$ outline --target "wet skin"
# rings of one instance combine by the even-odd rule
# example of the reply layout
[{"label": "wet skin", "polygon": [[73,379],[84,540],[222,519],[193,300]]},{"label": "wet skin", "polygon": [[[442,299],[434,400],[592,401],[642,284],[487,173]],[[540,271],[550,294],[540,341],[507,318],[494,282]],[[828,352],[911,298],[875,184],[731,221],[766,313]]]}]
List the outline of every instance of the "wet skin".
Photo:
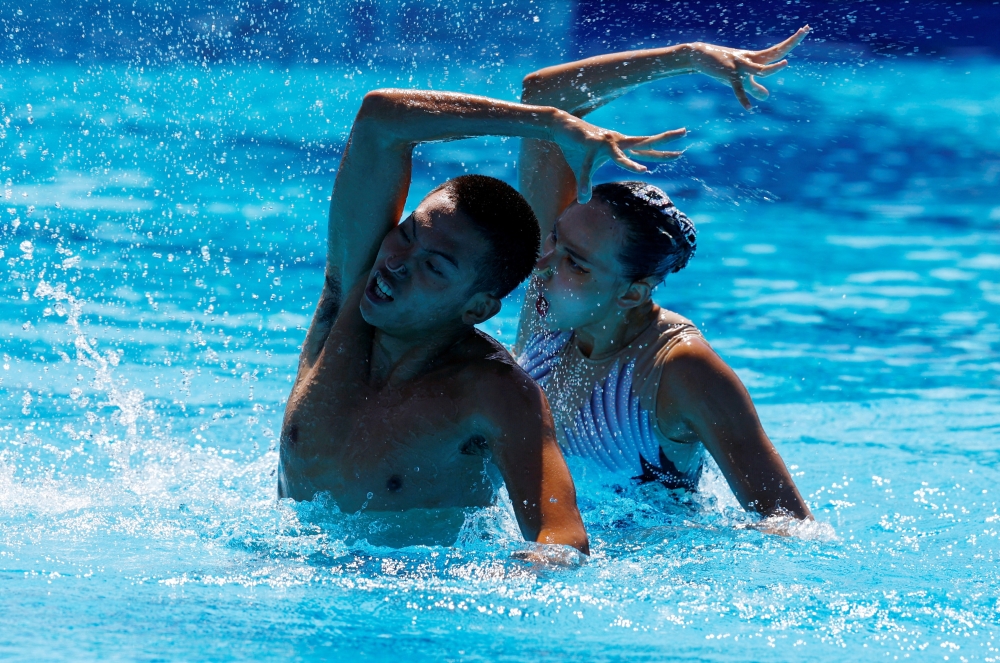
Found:
[{"label": "wet skin", "polygon": [[[505,439],[502,421],[514,409],[530,412],[537,425],[547,424],[541,394],[495,341],[473,330],[445,324],[476,277],[475,266],[488,246],[442,196],[432,197],[385,237],[367,280],[360,283],[344,302],[310,369],[300,373],[289,399],[281,442],[280,495],[308,501],[318,492],[327,490],[342,510],[396,511],[411,508],[450,508],[489,505],[495,490],[483,469],[492,461],[491,444]],[[388,367],[382,345],[388,335],[417,338],[443,334],[451,341],[444,346],[438,341],[418,374]]]},{"label": "wet skin", "polygon": [[[520,353],[532,331],[532,321],[543,315],[546,329],[573,330],[573,341],[584,355],[596,359],[613,356],[662,315],[651,299],[654,279],[626,280],[619,258],[623,239],[619,222],[607,206],[580,194],[583,181],[550,141],[523,140],[518,164],[519,188],[537,214],[543,236],[548,236],[522,311],[515,353]],[[693,338],[675,347],[666,358],[657,390],[655,421],[664,437],[680,442],[701,442],[713,456],[743,507],[768,515],[786,514],[798,518],[812,517],[781,458],[761,426],[748,392],[733,371],[703,339]],[[780,43],[758,52],[698,43],[604,55],[536,71],[524,78],[522,100],[529,103],[552,104],[580,118],[648,82],[684,73],[700,72],[730,85],[743,107],[750,108],[749,94],[763,100],[768,92],[756,79],[779,72],[789,63],[784,59],[809,33],[808,25]],[[629,152],[642,160],[669,161],[680,156],[681,152],[641,149]],[[685,135],[683,129],[661,134],[661,142]]]},{"label": "wet skin", "polygon": [[645,169],[622,154],[622,150],[656,145],[662,136],[632,137],[598,128],[556,108],[517,104],[471,95],[413,90],[378,90],[367,94],[353,125],[331,198],[325,285],[301,354],[298,374],[287,406],[281,441],[278,489],[280,495],[306,501],[325,491],[342,510],[451,509],[489,504],[495,493],[483,469],[494,469],[505,484],[523,536],[539,543],[569,545],[587,553],[588,545],[571,478],[556,440],[545,395],[497,343],[473,327],[499,312],[499,294],[479,282],[479,269],[492,249],[444,191],[432,192],[404,222],[398,223],[409,189],[413,148],[420,143],[486,135],[533,138],[552,142],[585,182],[608,159],[634,170]]},{"label": "wet skin", "polygon": [[[624,277],[619,257],[622,244],[621,224],[606,205],[594,200],[584,205],[573,203],[553,222],[523,306],[519,345],[524,343],[532,311],[545,310],[544,324],[548,329],[574,330],[573,340],[584,355],[596,359],[614,355],[665,313],[651,299],[653,284],[644,278],[633,282]],[[784,464],[762,428],[749,395],[731,368],[719,357],[704,339],[692,338],[675,347],[663,362],[654,415],[655,423],[665,437],[679,443],[703,443],[715,459],[738,499],[746,508],[768,514],[788,514],[803,519],[812,516]],[[686,322],[681,316],[666,311],[679,322]]]},{"label": "wet skin", "polygon": [[[650,301],[651,288],[647,282],[634,284],[624,279],[618,257],[622,240],[621,226],[607,206],[597,200],[584,205],[573,204],[556,220],[552,231],[543,243],[543,250],[529,288],[527,307],[533,297],[536,308],[545,310],[544,323],[551,329],[574,329],[574,341],[585,355],[596,359],[609,355],[626,346],[663,314],[660,307]],[[699,442],[699,437],[690,422],[676,406],[675,399],[668,397],[658,410],[657,425],[665,436],[677,442]],[[664,375],[669,375],[674,359],[685,353],[691,353],[691,342],[701,346],[696,351],[709,349],[704,341],[692,339],[672,352]],[[667,312],[678,323],[687,321],[681,316]]]}]

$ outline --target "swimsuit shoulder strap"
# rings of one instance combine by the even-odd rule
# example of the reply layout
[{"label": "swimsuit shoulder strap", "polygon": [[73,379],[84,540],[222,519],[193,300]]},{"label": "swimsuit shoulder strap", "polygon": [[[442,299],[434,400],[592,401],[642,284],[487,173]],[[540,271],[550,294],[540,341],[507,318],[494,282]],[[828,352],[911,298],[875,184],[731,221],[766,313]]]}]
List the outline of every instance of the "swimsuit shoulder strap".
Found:
[{"label": "swimsuit shoulder strap", "polygon": [[644,406],[652,413],[656,413],[656,400],[664,365],[669,354],[677,345],[696,338],[703,339],[703,335],[694,323],[684,317],[662,308],[659,318],[644,335],[649,334],[649,343],[635,355],[634,383],[636,392]]}]

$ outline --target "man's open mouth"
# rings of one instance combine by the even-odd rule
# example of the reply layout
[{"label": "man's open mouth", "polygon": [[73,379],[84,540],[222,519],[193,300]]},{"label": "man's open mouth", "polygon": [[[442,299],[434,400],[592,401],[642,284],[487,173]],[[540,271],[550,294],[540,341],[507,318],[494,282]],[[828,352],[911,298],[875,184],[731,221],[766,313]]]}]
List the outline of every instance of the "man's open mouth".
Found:
[{"label": "man's open mouth", "polygon": [[370,299],[377,301],[393,301],[392,289],[382,276],[380,271],[376,271],[374,279],[367,289]]}]

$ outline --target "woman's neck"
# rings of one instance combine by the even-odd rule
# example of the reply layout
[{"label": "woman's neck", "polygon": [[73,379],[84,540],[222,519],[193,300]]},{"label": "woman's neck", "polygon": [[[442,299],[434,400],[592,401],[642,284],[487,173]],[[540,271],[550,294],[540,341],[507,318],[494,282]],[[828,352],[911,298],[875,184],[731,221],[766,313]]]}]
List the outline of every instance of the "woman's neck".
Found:
[{"label": "woman's neck", "polygon": [[583,354],[590,359],[601,359],[615,354],[627,346],[646,330],[659,314],[659,308],[650,301],[638,307],[629,309],[617,309],[604,318],[593,323],[574,329],[574,342]]}]

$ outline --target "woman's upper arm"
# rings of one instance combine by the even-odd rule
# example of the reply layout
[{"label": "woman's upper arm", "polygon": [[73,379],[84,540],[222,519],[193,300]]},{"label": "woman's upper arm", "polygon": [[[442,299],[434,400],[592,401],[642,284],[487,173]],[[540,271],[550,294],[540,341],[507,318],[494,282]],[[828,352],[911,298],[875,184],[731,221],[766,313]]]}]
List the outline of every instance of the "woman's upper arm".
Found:
[{"label": "woman's upper arm", "polygon": [[769,515],[783,510],[799,518],[810,517],[810,513],[783,461],[763,429],[749,394],[736,374],[703,340],[696,339],[673,348],[666,361],[658,392],[657,414],[663,420],[680,418],[692,429],[715,459],[736,496],[745,508]]}]

